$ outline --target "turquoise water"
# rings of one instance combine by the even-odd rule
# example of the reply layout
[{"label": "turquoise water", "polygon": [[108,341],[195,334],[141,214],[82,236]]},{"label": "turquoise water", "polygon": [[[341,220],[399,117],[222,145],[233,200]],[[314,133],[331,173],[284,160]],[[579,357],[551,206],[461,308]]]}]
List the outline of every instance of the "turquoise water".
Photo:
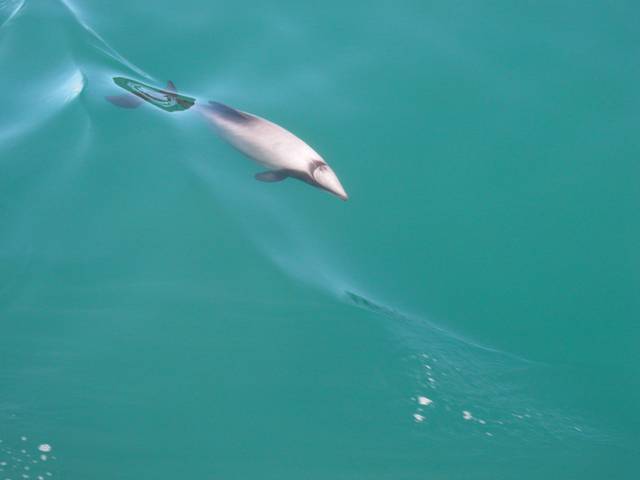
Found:
[{"label": "turquoise water", "polygon": [[[634,479],[640,463],[639,201],[640,39],[638,2],[326,2],[316,6],[294,1],[260,2],[45,0],[0,0],[0,298],[0,479],[138,479],[142,478],[273,479]],[[221,101],[277,122],[311,143],[333,167],[351,198],[347,203],[300,182],[259,183],[252,176],[260,169],[214,135],[209,126],[190,111],[169,113],[146,104],[135,110],[118,109],[103,98],[119,92],[112,78],[122,76],[162,88],[171,79],[187,97]]]}]

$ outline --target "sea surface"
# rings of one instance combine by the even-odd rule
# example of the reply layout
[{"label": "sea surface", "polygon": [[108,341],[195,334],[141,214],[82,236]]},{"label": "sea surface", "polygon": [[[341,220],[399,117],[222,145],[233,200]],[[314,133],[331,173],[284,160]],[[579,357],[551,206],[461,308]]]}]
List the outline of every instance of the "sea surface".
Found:
[{"label": "sea surface", "polygon": [[[269,479],[288,480],[635,479],[640,467],[640,4],[636,1],[336,1],[0,0],[0,480]],[[351,198],[346,202],[296,180],[262,184],[253,178],[261,169],[215,135],[210,126],[191,110],[168,112],[146,103],[136,109],[118,108],[104,98],[123,93],[113,78],[124,77],[161,89],[171,80],[183,96],[223,102],[281,124],[311,144],[334,169]]]}]

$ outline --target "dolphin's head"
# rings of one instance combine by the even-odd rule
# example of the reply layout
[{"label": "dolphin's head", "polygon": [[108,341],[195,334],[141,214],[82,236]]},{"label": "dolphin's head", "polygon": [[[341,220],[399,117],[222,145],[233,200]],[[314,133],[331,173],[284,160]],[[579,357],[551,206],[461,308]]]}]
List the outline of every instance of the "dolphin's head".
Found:
[{"label": "dolphin's head", "polygon": [[312,184],[329,192],[345,201],[349,198],[341,184],[338,178],[330,167],[324,162],[320,161],[316,161],[312,163],[311,174]]}]

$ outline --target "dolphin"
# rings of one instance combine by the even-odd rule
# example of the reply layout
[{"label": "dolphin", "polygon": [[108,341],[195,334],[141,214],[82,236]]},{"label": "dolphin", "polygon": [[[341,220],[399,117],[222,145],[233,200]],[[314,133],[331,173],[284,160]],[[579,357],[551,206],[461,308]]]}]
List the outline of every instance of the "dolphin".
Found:
[{"label": "dolphin", "polygon": [[123,95],[109,96],[105,99],[118,106],[125,108],[137,108],[143,101],[169,112],[182,111],[192,108],[200,113],[215,129],[219,136],[245,155],[268,170],[255,174],[257,180],[265,182],[277,182],[291,177],[328,192],[346,201],[348,196],[333,170],[317,152],[297,136],[280,126],[263,118],[234,108],[219,102],[198,103],[196,99],[179,94],[170,80],[164,90],[122,77],[115,77],[113,82],[130,93]]}]

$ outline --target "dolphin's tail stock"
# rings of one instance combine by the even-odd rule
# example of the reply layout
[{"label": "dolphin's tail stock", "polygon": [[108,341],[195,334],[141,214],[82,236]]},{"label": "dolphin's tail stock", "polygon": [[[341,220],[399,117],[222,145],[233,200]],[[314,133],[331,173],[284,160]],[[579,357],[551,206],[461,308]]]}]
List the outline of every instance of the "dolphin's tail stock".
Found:
[{"label": "dolphin's tail stock", "polygon": [[195,98],[188,97],[177,93],[176,85],[171,81],[168,81],[165,89],[161,89],[144,84],[140,82],[122,77],[116,77],[112,79],[116,85],[127,91],[127,93],[118,95],[106,96],[105,99],[115,105],[122,108],[133,109],[139,107],[144,101],[153,105],[163,110],[170,112],[187,110],[195,104]]}]

